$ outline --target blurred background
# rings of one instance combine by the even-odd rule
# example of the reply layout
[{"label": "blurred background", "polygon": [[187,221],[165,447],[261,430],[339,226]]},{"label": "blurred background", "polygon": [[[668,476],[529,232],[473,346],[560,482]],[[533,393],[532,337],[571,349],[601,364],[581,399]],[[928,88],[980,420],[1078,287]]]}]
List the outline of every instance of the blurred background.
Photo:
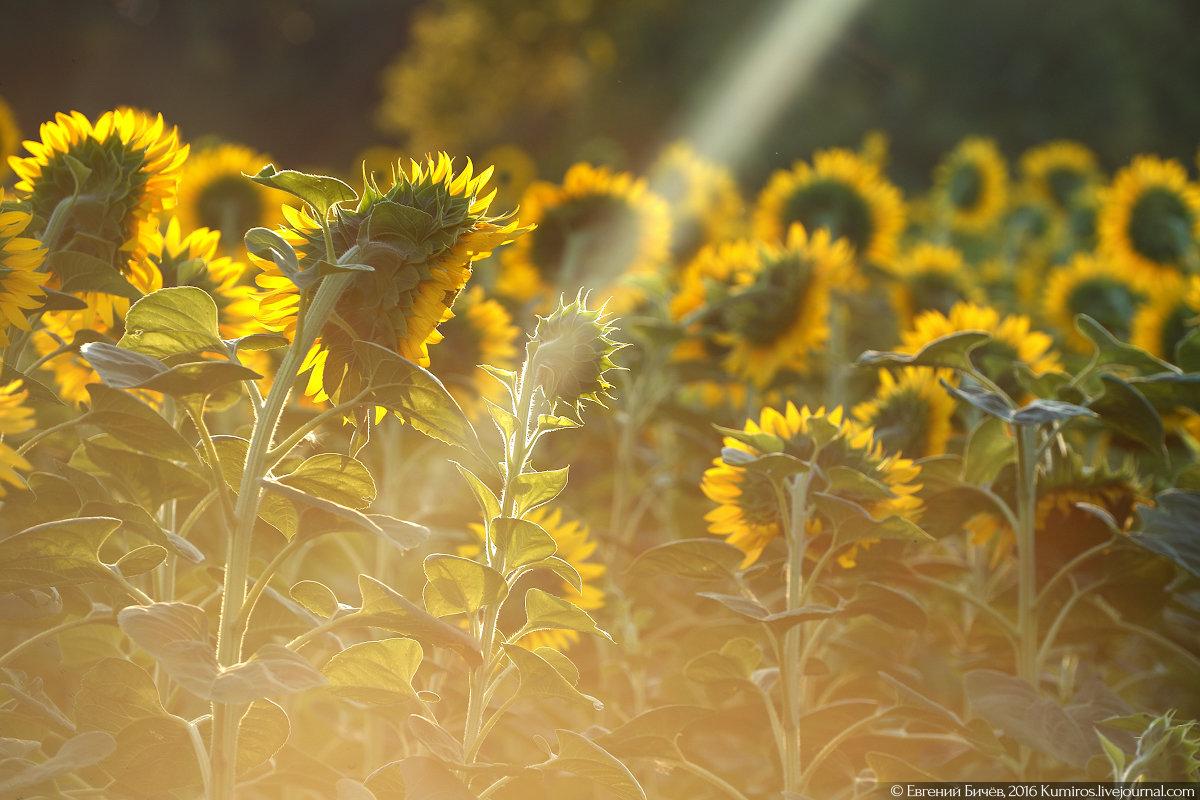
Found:
[{"label": "blurred background", "polygon": [[555,181],[577,159],[638,170],[673,138],[705,138],[744,185],[755,188],[770,171],[827,146],[856,146],[870,130],[890,137],[889,175],[906,191],[923,188],[936,161],[966,134],[993,136],[1008,157],[1052,138],[1086,141],[1109,171],[1143,151],[1194,163],[1200,127],[1200,95],[1193,86],[1200,69],[1200,4],[1190,0],[1090,0],[975,2],[956,0],[374,0],[55,0],[3,4],[7,39],[0,55],[0,90],[26,139],[58,111],[79,110],[91,118],[120,104],[160,112],[192,143],[214,136],[269,152],[279,166],[347,173],[371,147],[417,156],[434,149],[482,159],[500,145],[516,146],[539,176]]}]

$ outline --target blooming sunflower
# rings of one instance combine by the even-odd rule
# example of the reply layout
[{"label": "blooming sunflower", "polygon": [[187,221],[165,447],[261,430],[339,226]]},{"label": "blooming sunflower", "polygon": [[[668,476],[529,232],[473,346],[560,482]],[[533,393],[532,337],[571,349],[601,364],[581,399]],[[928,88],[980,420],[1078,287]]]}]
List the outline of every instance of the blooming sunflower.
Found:
[{"label": "blooming sunflower", "polygon": [[573,295],[583,286],[601,291],[600,301],[614,298],[616,281],[632,276],[652,275],[667,260],[670,237],[670,213],[666,202],[648,190],[647,182],[630,174],[579,162],[568,169],[561,184],[535,180],[525,192],[520,206],[524,220],[537,225],[537,230],[519,240],[500,254],[500,269],[496,286],[498,293],[517,302],[542,301],[562,295]]},{"label": "blooming sunflower", "polygon": [[981,137],[967,137],[956,146],[934,170],[935,192],[954,229],[972,233],[982,233],[995,224],[1005,211],[1008,198],[1008,171],[1006,162],[993,140]]},{"label": "blooming sunflower", "polygon": [[1078,193],[1098,185],[1102,177],[1095,155],[1089,148],[1077,142],[1065,140],[1056,140],[1030,148],[1023,153],[1020,159],[1021,184],[1024,192],[1045,202],[1060,212],[1065,211],[1070,207]]},{"label": "blooming sunflower", "polygon": [[482,287],[474,286],[459,294],[452,308],[453,316],[439,327],[443,342],[430,357],[430,368],[445,384],[447,389],[463,409],[474,419],[486,418],[485,398],[498,402],[504,398],[505,387],[481,369],[480,364],[514,371],[518,365],[519,353],[516,343],[521,334],[520,328],[515,325],[508,310],[495,299],[485,297]]},{"label": "blooming sunflower", "polygon": [[724,167],[701,157],[689,143],[681,141],[672,144],[663,151],[651,166],[648,173],[653,191],[668,201],[672,212],[672,251],[676,261],[685,261],[706,243],[731,240],[744,233],[745,202],[731,173]]},{"label": "blooming sunflower", "polygon": [[1190,275],[1186,277],[1175,272],[1163,271],[1154,282],[1147,301],[1137,311],[1133,318],[1129,338],[1129,342],[1160,358],[1173,359],[1178,345],[1195,325],[1200,313],[1200,276]]},{"label": "blooming sunflower", "polygon": [[6,178],[9,167],[8,163],[10,158],[16,155],[19,149],[20,141],[20,131],[14,114],[6,101],[0,96],[0,178]]},{"label": "blooming sunflower", "polygon": [[[27,202],[34,218],[31,228],[53,254],[66,251],[88,258],[88,263],[110,268],[136,284],[148,254],[156,249],[159,234],[157,214],[174,207],[179,172],[188,154],[188,145],[180,145],[176,129],[167,129],[160,114],[153,118],[136,110],[120,109],[103,114],[94,125],[80,112],[59,113],[54,121],[41,124],[40,141],[25,141],[29,156],[8,161],[19,179],[14,188],[18,198]],[[129,299],[88,290],[83,297],[107,327],[128,308]],[[74,278],[79,286],[78,261],[51,257],[46,263],[55,289]]]},{"label": "blooming sunflower", "polygon": [[157,267],[157,281],[152,290],[165,287],[190,286],[201,288],[213,298],[218,308],[218,326],[222,338],[231,339],[248,335],[262,329],[255,319],[258,307],[255,289],[245,281],[247,265],[226,256],[217,256],[221,235],[219,231],[199,228],[183,237],[179,218],[173,217],[167,224],[159,253],[150,255],[150,259]]},{"label": "blooming sunflower", "polygon": [[0,387],[0,499],[6,495],[5,483],[24,489],[27,486],[16,470],[32,470],[32,465],[22,456],[3,442],[3,436],[23,433],[34,427],[36,423],[33,409],[22,405],[29,392],[21,390],[22,380],[16,380]]},{"label": "blooming sunflower", "polygon": [[42,286],[48,279],[48,274],[37,270],[45,261],[46,251],[38,240],[20,236],[30,222],[31,216],[27,213],[18,210],[0,211],[0,348],[9,345],[8,328],[13,327],[26,331],[32,330],[25,312],[41,307],[42,303],[38,298],[45,296]]},{"label": "blooming sunflower", "polygon": [[859,404],[852,409],[853,418],[866,427],[873,429],[875,439],[880,442],[886,451],[904,455],[914,459],[944,454],[953,429],[952,419],[958,405],[939,382],[939,372],[933,369],[920,367],[905,367],[898,378],[885,369],[879,372],[879,386],[873,398]]},{"label": "blooming sunflower", "polygon": [[1117,173],[1111,184],[1102,194],[1102,204],[1096,224],[1100,250],[1124,268],[1152,274],[1165,268],[1184,268],[1195,261],[1196,240],[1200,233],[1200,187],[1189,181],[1184,166],[1175,160],[1164,160],[1152,155],[1140,155]]},{"label": "blooming sunflower", "polygon": [[[921,469],[909,459],[885,453],[880,442],[874,438],[872,430],[844,417],[842,409],[836,408],[827,414],[823,408],[812,413],[807,407],[799,410],[789,401],[783,412],[768,407],[763,409],[759,421],[747,420],[743,431],[753,434],[766,433],[780,440],[782,452],[806,462],[814,462],[823,472],[814,471],[813,491],[829,491],[848,500],[859,502],[877,521],[894,514],[912,520],[919,514],[923,502],[915,494],[921,487],[913,483]],[[775,489],[767,475],[718,457],[704,474],[700,489],[719,506],[706,515],[710,533],[721,536],[747,554],[741,566],[746,567],[758,560],[766,546],[784,531]],[[822,485],[828,470],[838,466],[852,468],[887,488],[889,496],[866,499],[855,496],[851,490]],[[755,456],[764,455],[754,447],[734,437],[725,437],[723,446]],[[823,526],[818,516],[810,520],[810,533],[818,533]],[[853,556],[852,549],[839,559],[848,566]],[[813,433],[820,429],[833,429],[822,432],[820,446]]]},{"label": "blooming sunflower", "polygon": [[[543,505],[528,511],[522,519],[542,527],[554,540],[557,548],[555,554],[576,569],[582,581],[582,593],[568,582],[554,577],[550,583],[539,584],[543,571],[527,573],[510,593],[510,597],[523,597],[527,589],[536,587],[557,595],[589,613],[605,606],[605,591],[598,585],[606,572],[605,564],[588,561],[597,548],[597,542],[591,538],[588,526],[577,520],[564,520],[563,510]],[[557,629],[532,632],[520,638],[518,644],[532,651],[544,645],[563,652],[579,640],[579,633],[573,630]],[[524,623],[524,617],[511,621],[503,612],[500,619],[500,627],[512,633]],[[459,547],[458,553],[465,557],[474,557],[482,551],[481,544]],[[472,524],[471,529],[479,541],[483,541],[485,533],[482,525]]]},{"label": "blooming sunflower", "polygon": [[1024,362],[1036,376],[1061,369],[1059,357],[1053,347],[1053,339],[1046,333],[1032,329],[1031,321],[1027,316],[1016,314],[1001,315],[995,308],[969,303],[958,303],[946,314],[931,310],[917,316],[911,328],[901,334],[902,343],[898,350],[907,353],[916,353],[926,345],[940,338],[961,331],[982,331],[991,335],[991,340],[971,351],[971,359],[976,368],[1006,391],[1015,396],[1023,394],[1016,383],[1013,367],[1016,361]]},{"label": "blooming sunflower", "polygon": [[800,161],[791,170],[779,170],[771,176],[758,198],[754,212],[753,233],[766,241],[778,242],[784,239],[791,224],[798,222],[809,230],[825,229],[834,237],[847,239],[859,258],[885,265],[893,256],[898,238],[904,229],[906,212],[901,192],[881,174],[875,164],[846,149],[831,149],[815,153],[812,166]]},{"label": "blooming sunflower", "polygon": [[954,247],[926,242],[920,242],[894,261],[889,271],[897,280],[893,298],[903,325],[907,325],[916,313],[930,309],[947,313],[955,303],[965,301],[977,302],[983,299],[982,292],[965,263],[961,252]]},{"label": "blooming sunflower", "polygon": [[1123,342],[1129,338],[1131,321],[1136,311],[1146,298],[1148,287],[1145,279],[1119,268],[1108,260],[1085,253],[1075,255],[1070,263],[1053,269],[1044,283],[1043,312],[1045,320],[1055,326],[1065,339],[1069,347],[1079,352],[1088,352],[1092,346],[1089,340],[1076,329],[1074,321],[1077,314],[1086,314],[1093,318]]},{"label": "blooming sunflower", "polygon": [[180,179],[177,213],[183,230],[203,228],[219,232],[225,251],[240,251],[245,233],[252,227],[274,228],[284,222],[280,207],[293,199],[284,192],[252,182],[245,176],[255,174],[272,161],[270,157],[242,144],[222,143],[196,149],[185,164]]},{"label": "blooming sunflower", "polygon": [[[354,367],[354,342],[375,342],[424,367],[429,365],[428,345],[439,341],[438,325],[451,316],[450,307],[470,276],[474,260],[527,231],[515,221],[486,215],[492,195],[481,196],[491,171],[474,176],[471,161],[462,172],[454,174],[451,159],[444,153],[421,164],[413,161],[408,171],[398,164],[394,186],[383,192],[370,180],[355,210],[338,208],[329,222],[336,259],[355,249],[359,260],[373,267],[373,271],[358,273],[335,305],[333,318],[322,328],[301,369],[310,371],[306,393],[318,400],[358,391],[360,378]],[[276,265],[250,255],[263,272],[256,279],[266,293],[261,299],[259,319],[268,327],[294,336],[301,291]],[[284,214],[288,224],[282,235],[296,248],[302,270],[313,269],[326,255],[321,225],[304,211],[285,205]]]},{"label": "blooming sunflower", "polygon": [[841,239],[832,242],[829,231],[817,230],[810,238],[800,224],[794,224],[782,245],[760,244],[760,261],[754,270],[739,274],[737,286],[711,308],[710,315],[715,321],[713,341],[729,350],[722,363],[728,373],[764,389],[784,367],[806,374],[810,355],[824,348],[830,333],[828,319],[833,288],[853,284],[856,276],[849,243]]}]

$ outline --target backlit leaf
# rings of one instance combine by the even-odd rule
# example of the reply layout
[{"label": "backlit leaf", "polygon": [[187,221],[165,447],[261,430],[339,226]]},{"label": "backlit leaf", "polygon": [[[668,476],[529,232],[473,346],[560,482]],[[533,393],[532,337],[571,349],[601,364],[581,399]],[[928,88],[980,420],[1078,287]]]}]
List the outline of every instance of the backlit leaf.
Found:
[{"label": "backlit leaf", "polygon": [[471,665],[477,665],[482,659],[478,643],[465,630],[438,619],[383,583],[367,575],[359,575],[358,582],[362,600],[360,609],[345,619],[361,624],[380,628],[411,637],[423,643],[449,648],[457,652]]},{"label": "backlit leaf", "polygon": [[298,198],[313,208],[319,218],[323,218],[332,207],[340,203],[357,200],[358,195],[349,185],[333,177],[306,173],[292,170],[276,170],[273,164],[267,164],[261,168],[259,172],[248,178],[256,183],[286,192]]},{"label": "backlit leaf", "polygon": [[374,705],[386,705],[416,699],[417,695],[411,684],[412,679],[421,663],[423,656],[421,645],[411,638],[391,638],[356,644],[334,655],[322,670],[332,691],[339,696],[359,702]]},{"label": "backlit leaf", "polygon": [[122,443],[136,450],[170,460],[198,464],[196,448],[182,437],[171,424],[149,405],[126,392],[101,384],[90,384],[86,387],[91,400],[91,408],[87,415],[87,422],[98,427]]},{"label": "backlit leaf", "polygon": [[498,498],[486,484],[472,472],[458,462],[453,462],[466,481],[480,505],[486,520],[491,520],[499,517],[501,510]]},{"label": "backlit leaf", "polygon": [[679,758],[675,742],[684,731],[694,725],[711,720],[715,713],[710,709],[692,705],[665,705],[649,709],[635,716],[612,731],[597,738],[596,743],[615,756],[626,758]]},{"label": "backlit leaf", "polygon": [[238,749],[236,763],[237,774],[241,775],[272,758],[285,744],[290,733],[290,722],[286,713],[281,707],[268,700],[262,699],[251,704],[239,723]]},{"label": "backlit leaf", "polygon": [[513,482],[513,494],[518,516],[553,499],[565,488],[568,478],[568,468],[564,468],[541,472],[527,472],[516,477]]},{"label": "backlit leaf", "polygon": [[966,696],[974,710],[988,722],[1001,729],[1014,738],[1077,768],[1083,768],[1095,749],[1077,722],[1060,706],[1020,678],[993,670],[979,669],[965,673],[964,682]]},{"label": "backlit leaf", "polygon": [[125,554],[116,562],[115,567],[124,577],[130,577],[146,573],[154,569],[164,562],[168,554],[166,548],[153,544],[148,544],[137,548]]},{"label": "backlit leaf", "polygon": [[603,702],[581,692],[568,682],[558,670],[541,656],[518,645],[504,644],[504,650],[517,668],[520,680],[519,692],[522,696],[534,698],[556,698],[570,703],[589,706],[598,711],[603,709]]},{"label": "backlit leaf", "polygon": [[914,354],[906,354],[868,350],[861,355],[857,362],[859,366],[874,366],[903,365],[952,368],[958,370],[967,370],[971,368],[970,352],[991,339],[990,334],[982,331],[960,331],[936,339],[923,346],[921,350]]},{"label": "backlit leaf", "polygon": [[115,580],[113,573],[99,561],[98,552],[105,539],[120,526],[120,520],[103,517],[87,517],[47,523],[30,528],[0,541],[0,594],[32,588],[45,588],[62,585]]},{"label": "backlit leaf", "polygon": [[559,630],[564,629],[600,635],[610,641],[614,641],[610,635],[598,627],[590,615],[583,609],[570,602],[532,586],[526,593],[525,600],[527,623],[524,629],[528,632],[543,630]]},{"label": "backlit leaf", "polygon": [[303,580],[293,585],[290,589],[289,593],[291,597],[317,616],[327,619],[335,614],[339,606],[336,596],[331,589],[319,582],[310,580]]},{"label": "backlit leaf", "polygon": [[555,555],[557,548],[554,538],[540,526],[527,520],[510,518],[497,518],[492,521],[491,532],[492,540],[503,559],[505,566],[510,569],[526,565]]},{"label": "backlit leaf", "polygon": [[489,567],[472,560],[455,556],[436,554],[428,557],[424,563],[424,570],[428,580],[423,593],[426,608],[430,614],[439,617],[460,613],[471,613],[485,606],[491,606],[504,600],[508,593],[508,586],[502,575]]},{"label": "backlit leaf", "polygon": [[208,292],[193,286],[179,286],[160,289],[141,298],[130,306],[125,317],[125,334],[118,343],[119,347],[161,359],[208,350],[225,353],[225,348],[218,331],[218,311],[216,303]]},{"label": "backlit leaf", "polygon": [[1152,404],[1130,384],[1115,376],[1105,374],[1099,377],[1104,389],[1103,393],[1089,404],[1089,408],[1098,415],[1105,426],[1132,440],[1141,444],[1152,452],[1165,455],[1165,430],[1161,417]]},{"label": "backlit leaf", "polygon": [[625,765],[597,744],[581,735],[565,729],[558,729],[559,750],[549,760],[531,767],[546,773],[565,772],[591,781],[604,787],[620,800],[646,800],[645,792],[633,775]]},{"label": "backlit leaf", "polygon": [[330,453],[325,453],[308,458],[290,473],[277,478],[277,482],[322,499],[357,510],[367,508],[376,497],[376,487],[370,472],[363,463],[351,457]]},{"label": "backlit leaf", "polygon": [[717,539],[685,539],[654,546],[642,552],[634,561],[629,570],[649,574],[668,575],[695,580],[720,580],[734,575],[745,558],[745,553],[735,546]]},{"label": "backlit leaf", "polygon": [[19,797],[19,789],[36,786],[59,776],[74,772],[102,761],[116,750],[117,744],[112,735],[101,731],[91,731],[75,735],[63,743],[53,757],[41,763],[27,765],[15,774],[7,774],[0,778],[0,797]]},{"label": "backlit leaf", "polygon": [[75,719],[81,730],[101,730],[115,734],[132,722],[142,718],[167,716],[152,678],[145,670],[128,660],[119,658],[107,658],[98,662],[82,676],[75,701]]}]

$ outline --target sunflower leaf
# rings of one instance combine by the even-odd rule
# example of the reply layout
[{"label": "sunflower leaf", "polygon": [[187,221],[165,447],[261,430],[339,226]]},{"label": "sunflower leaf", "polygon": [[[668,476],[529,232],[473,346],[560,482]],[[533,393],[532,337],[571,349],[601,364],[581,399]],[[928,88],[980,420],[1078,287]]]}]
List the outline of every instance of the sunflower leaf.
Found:
[{"label": "sunflower leaf", "polygon": [[[117,742],[110,733],[99,731],[88,731],[74,736],[61,744],[54,756],[43,762],[36,764],[29,762],[25,765],[7,764],[8,768],[0,778],[0,794],[7,797],[27,796],[18,790],[49,782],[58,776],[71,774],[104,760],[117,749]],[[42,792],[31,792],[28,796],[42,796]]]},{"label": "sunflower leaf", "polygon": [[322,499],[357,510],[366,509],[376,498],[376,487],[371,473],[363,463],[348,456],[331,453],[325,453],[308,458],[290,473],[276,478],[277,482]]},{"label": "sunflower leaf", "polygon": [[88,292],[100,292],[134,300],[143,296],[143,292],[131,284],[110,262],[82,252],[67,250],[52,252],[46,259],[43,268],[58,277],[61,282],[59,289],[63,292],[75,293]]},{"label": "sunflower leaf", "polygon": [[598,711],[603,709],[603,703],[594,697],[584,694],[577,689],[545,658],[518,645],[504,644],[503,648],[517,669],[520,681],[518,690],[521,695],[538,698],[554,698],[577,704],[590,706]]},{"label": "sunflower leaf", "polygon": [[354,701],[374,705],[388,705],[418,698],[411,682],[423,659],[421,644],[411,638],[397,637],[356,644],[334,655],[321,670],[333,693]]},{"label": "sunflower leaf", "polygon": [[1138,506],[1137,513],[1139,523],[1137,532],[1129,536],[1130,540],[1142,547],[1170,560],[1196,577],[1200,578],[1200,538],[1195,535],[1200,526],[1200,492],[1173,489],[1159,493],[1155,498],[1155,506]]},{"label": "sunflower leaf", "polygon": [[1089,408],[1097,415],[1105,426],[1165,457],[1165,429],[1160,415],[1146,398],[1127,382],[1113,375],[1105,374],[1099,377],[1104,388],[1103,393],[1089,404]]},{"label": "sunflower leaf", "polygon": [[101,342],[89,342],[80,346],[80,354],[95,370],[106,385],[121,389],[135,387],[167,371],[167,367],[155,358],[114,345]]},{"label": "sunflower leaf", "polygon": [[964,675],[965,694],[970,704],[983,719],[1017,739],[1076,768],[1083,768],[1094,750],[1085,731],[1067,711],[1051,699],[1042,695],[1031,685],[1022,679],[993,670],[975,669]]},{"label": "sunflower leaf", "polygon": [[289,591],[290,597],[299,603],[312,613],[324,619],[330,619],[339,609],[339,603],[336,596],[331,589],[324,584],[314,580],[302,580],[292,586]]},{"label": "sunflower leaf", "polygon": [[1139,378],[1131,378],[1127,383],[1146,398],[1153,407],[1161,413],[1173,411],[1179,405],[1194,411],[1200,412],[1200,374],[1187,374],[1161,373]]},{"label": "sunflower leaf", "polygon": [[522,519],[497,517],[493,521],[491,527],[492,540],[502,557],[502,562],[509,570],[530,564],[555,555],[557,548],[554,538],[539,525],[528,520]]},{"label": "sunflower leaf", "polygon": [[581,777],[604,787],[620,800],[646,800],[646,794],[634,776],[625,765],[597,744],[581,735],[564,729],[558,729],[557,733],[559,745],[559,751],[544,763],[531,765],[532,769],[551,773],[564,772]]},{"label": "sunflower leaf", "polygon": [[1120,341],[1098,322],[1085,314],[1078,314],[1075,318],[1075,327],[1094,344],[1097,367],[1113,364],[1128,366],[1143,372],[1169,372],[1179,374],[1179,368],[1153,356],[1141,348]]},{"label": "sunflower leaf", "polygon": [[990,334],[982,331],[959,331],[939,338],[927,344],[914,354],[910,354],[869,350],[860,355],[857,362],[857,366],[880,366],[903,365],[950,368],[958,370],[968,370],[972,368],[970,357],[971,351],[991,339]]},{"label": "sunflower leaf", "polygon": [[639,554],[628,569],[632,572],[642,572],[652,574],[663,574],[696,580],[712,581],[730,578],[736,574],[746,555],[741,549],[724,541],[716,539],[687,539],[669,542],[652,547]]},{"label": "sunflower leaf", "polygon": [[311,174],[290,170],[277,171],[273,164],[266,164],[257,174],[247,177],[256,183],[286,192],[300,199],[314,209],[320,218],[324,218],[332,207],[338,203],[357,200],[358,195],[349,185],[333,177]]},{"label": "sunflower leaf", "polygon": [[501,574],[487,566],[469,559],[448,555],[437,554],[427,557],[424,563],[424,570],[428,580],[423,593],[426,610],[437,618],[460,613],[471,613],[481,608],[502,602],[508,595],[508,586]]},{"label": "sunflower leaf", "polygon": [[464,630],[433,616],[385,584],[365,574],[359,574],[358,583],[362,599],[360,608],[352,614],[345,617],[346,621],[380,628],[414,638],[424,643],[454,649],[472,666],[480,664],[482,659],[478,642]]},{"label": "sunflower leaf", "polygon": [[526,472],[516,476],[512,483],[514,500],[518,516],[557,497],[567,485],[569,468],[564,467],[556,470]]},{"label": "sunflower leaf", "polygon": [[45,588],[90,582],[115,580],[114,574],[100,562],[98,554],[100,547],[121,524],[121,520],[104,517],[86,517],[46,523],[29,528],[0,541],[0,594],[34,588]]},{"label": "sunflower leaf", "polygon": [[691,726],[713,719],[715,714],[713,710],[693,705],[663,705],[640,713],[611,731],[596,738],[597,743],[615,756],[627,758],[679,758],[679,752],[674,742]]},{"label": "sunflower leaf", "polygon": [[285,347],[290,344],[290,340],[284,335],[275,333],[256,333],[223,341],[233,355],[239,350],[256,351],[265,351]]},{"label": "sunflower leaf", "polygon": [[131,305],[125,317],[125,334],[118,343],[119,347],[161,359],[208,350],[227,353],[218,329],[218,311],[216,303],[208,292],[193,286],[166,287],[152,292]]},{"label": "sunflower leaf", "polygon": [[989,484],[1006,464],[1012,462],[1015,457],[1015,442],[1008,434],[1004,421],[996,417],[983,417],[971,432],[968,440],[963,471],[963,481],[974,486],[983,486]]},{"label": "sunflower leaf", "polygon": [[939,379],[941,384],[949,393],[988,414],[1008,422],[1012,421],[1015,411],[1007,398],[999,394],[975,387],[966,386],[958,387],[952,385],[944,379]]},{"label": "sunflower leaf", "polygon": [[118,386],[118,388],[136,388],[157,391],[175,397],[185,397],[191,395],[209,396],[221,389],[248,380],[257,380],[264,377],[253,370],[231,361],[214,361],[191,362],[179,364],[138,383],[130,386]]},{"label": "sunflower leaf", "polygon": [[311,286],[320,276],[317,270],[301,270],[299,259],[293,247],[277,233],[266,228],[257,227],[249,229],[243,238],[247,251],[254,256],[273,262],[286,277],[302,290]]},{"label": "sunflower leaf", "polygon": [[525,602],[527,622],[522,629],[525,633],[534,631],[563,629],[596,634],[615,643],[611,635],[597,626],[595,620],[582,608],[569,601],[532,586],[526,591]]}]

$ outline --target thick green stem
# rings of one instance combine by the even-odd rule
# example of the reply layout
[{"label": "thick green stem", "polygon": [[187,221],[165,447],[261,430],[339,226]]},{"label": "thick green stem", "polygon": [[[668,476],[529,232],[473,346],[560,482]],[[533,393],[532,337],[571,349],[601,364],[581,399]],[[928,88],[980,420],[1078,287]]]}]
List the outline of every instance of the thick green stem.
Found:
[{"label": "thick green stem", "polygon": [[[803,707],[803,666],[800,652],[805,625],[795,625],[788,629],[784,637],[783,656],[780,665],[781,688],[783,705],[782,724],[784,736],[781,752],[785,792],[799,792],[802,785],[804,768],[801,756],[801,734],[799,722]],[[778,492],[781,515],[785,522],[788,547],[788,581],[786,597],[787,611],[795,610],[801,606],[804,596],[803,563],[807,544],[806,529],[809,512],[807,498],[811,473],[805,472],[793,476],[788,483],[786,493],[781,486]]]},{"label": "thick green stem", "polygon": [[1037,482],[1037,429],[1033,426],[1016,426],[1017,457],[1017,504],[1018,610],[1018,675],[1033,685],[1037,685],[1038,623],[1037,608],[1035,525]]}]

